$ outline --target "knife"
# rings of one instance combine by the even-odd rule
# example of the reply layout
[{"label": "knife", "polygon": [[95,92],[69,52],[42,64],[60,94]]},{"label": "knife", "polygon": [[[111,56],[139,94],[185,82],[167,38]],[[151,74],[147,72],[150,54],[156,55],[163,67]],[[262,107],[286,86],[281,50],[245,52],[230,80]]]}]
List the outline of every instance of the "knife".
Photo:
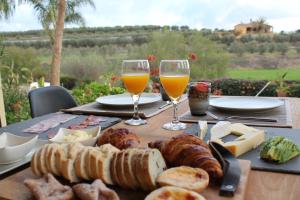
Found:
[{"label": "knife", "polygon": [[233,156],[231,152],[221,145],[215,142],[209,142],[209,146],[212,151],[213,154],[221,164],[224,174],[221,184],[219,195],[222,196],[234,196],[234,194],[238,186],[240,180],[241,172],[240,166],[238,160]]}]

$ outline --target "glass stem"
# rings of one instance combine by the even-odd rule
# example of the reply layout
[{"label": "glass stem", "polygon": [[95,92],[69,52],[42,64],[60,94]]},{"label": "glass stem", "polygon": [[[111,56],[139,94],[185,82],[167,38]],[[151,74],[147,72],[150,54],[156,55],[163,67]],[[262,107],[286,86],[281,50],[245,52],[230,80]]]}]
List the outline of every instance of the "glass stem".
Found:
[{"label": "glass stem", "polygon": [[139,114],[138,108],[138,104],[140,96],[141,95],[132,95],[133,102],[134,106],[134,110],[133,119],[137,120],[140,119]]},{"label": "glass stem", "polygon": [[178,110],[177,106],[178,102],[176,101],[172,101],[174,109],[173,112],[173,119],[172,123],[175,124],[179,123],[178,117],[177,114],[177,110]]}]

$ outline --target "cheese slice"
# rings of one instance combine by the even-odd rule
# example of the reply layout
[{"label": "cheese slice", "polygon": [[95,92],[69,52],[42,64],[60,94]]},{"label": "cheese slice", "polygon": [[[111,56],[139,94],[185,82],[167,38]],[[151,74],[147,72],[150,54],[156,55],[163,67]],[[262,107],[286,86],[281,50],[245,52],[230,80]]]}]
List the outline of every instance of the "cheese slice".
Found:
[{"label": "cheese slice", "polygon": [[210,140],[212,141],[216,141],[216,140],[224,137],[230,134],[231,134],[231,123],[227,121],[221,121],[219,122],[211,128],[211,136]]},{"label": "cheese slice", "polygon": [[[230,122],[226,122],[228,123],[216,124],[218,125],[211,133],[211,140],[219,143],[232,152],[233,155],[237,157],[255,148],[264,142],[265,138],[265,134],[263,130],[256,129],[245,125],[240,123],[231,124]],[[233,134],[239,136],[239,137],[232,141],[224,143],[221,139],[223,137],[230,134]]]},{"label": "cheese slice", "polygon": [[231,151],[234,156],[237,157],[255,148],[264,142],[265,138],[265,136],[264,131],[257,131],[259,132],[252,133],[248,133],[243,135],[236,139],[236,140],[224,143],[223,146],[229,150],[230,151]]},{"label": "cheese slice", "polygon": [[199,129],[198,133],[198,137],[203,140],[205,137],[207,133],[208,128],[207,123],[207,121],[198,121],[198,125]]}]

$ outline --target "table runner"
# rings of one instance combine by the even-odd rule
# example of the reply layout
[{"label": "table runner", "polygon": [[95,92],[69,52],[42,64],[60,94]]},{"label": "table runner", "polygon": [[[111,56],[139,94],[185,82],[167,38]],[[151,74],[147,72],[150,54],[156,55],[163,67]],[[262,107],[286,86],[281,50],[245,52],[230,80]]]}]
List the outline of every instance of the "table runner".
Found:
[{"label": "table runner", "polygon": [[[128,117],[132,117],[133,115],[133,107],[119,106],[115,107],[111,106],[105,106],[100,104],[96,102],[92,102],[92,103],[87,104],[73,108],[62,110],[62,111],[66,113],[81,114],[89,114],[96,115],[109,116]],[[168,102],[160,100],[162,101],[160,101],[155,103],[144,105],[139,105],[139,113],[141,118],[149,118],[156,115],[169,108],[172,106],[171,104],[160,109],[160,107],[166,104]],[[181,102],[185,100],[186,100],[186,96],[185,96],[179,101]]]},{"label": "table runner", "polygon": [[[256,121],[248,120],[232,119],[228,120],[234,122],[240,122],[248,125],[258,126],[275,127],[292,128],[292,123],[290,107],[289,101],[286,99],[281,99],[284,101],[284,105],[281,106],[277,108],[265,111],[257,112],[241,111],[237,112],[239,111],[232,112],[219,110],[212,107],[209,107],[209,111],[219,117],[234,116],[232,115],[239,116],[245,116],[271,118],[277,119],[277,122],[270,122]],[[185,122],[198,122],[199,120],[203,120],[208,121],[208,123],[216,124],[218,121],[214,119],[207,115],[205,116],[195,116],[191,115],[190,110],[179,117],[180,121]]]}]

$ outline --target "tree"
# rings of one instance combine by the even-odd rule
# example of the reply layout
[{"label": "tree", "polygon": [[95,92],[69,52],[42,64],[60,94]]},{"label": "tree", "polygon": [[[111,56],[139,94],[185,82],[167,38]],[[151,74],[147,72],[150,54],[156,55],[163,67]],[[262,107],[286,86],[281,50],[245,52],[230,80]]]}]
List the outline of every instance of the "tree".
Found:
[{"label": "tree", "polygon": [[[76,10],[82,6],[89,5],[95,7],[92,0],[43,0],[19,0],[19,3],[27,3],[32,4],[38,16],[39,20],[43,27],[49,37],[51,46],[53,50],[51,72],[51,85],[59,85],[61,55],[62,43],[63,31],[64,27],[64,23],[58,20],[62,20],[67,23],[73,23],[77,24],[84,25],[84,20],[80,13]],[[15,0],[0,0],[0,20],[2,15],[9,17],[14,10],[15,6]],[[63,10],[61,6],[65,6]],[[57,31],[57,28],[62,29]],[[64,17],[61,19],[59,17]]]},{"label": "tree", "polygon": [[0,20],[4,18],[7,19],[12,15],[15,8],[15,0],[0,0]]}]

